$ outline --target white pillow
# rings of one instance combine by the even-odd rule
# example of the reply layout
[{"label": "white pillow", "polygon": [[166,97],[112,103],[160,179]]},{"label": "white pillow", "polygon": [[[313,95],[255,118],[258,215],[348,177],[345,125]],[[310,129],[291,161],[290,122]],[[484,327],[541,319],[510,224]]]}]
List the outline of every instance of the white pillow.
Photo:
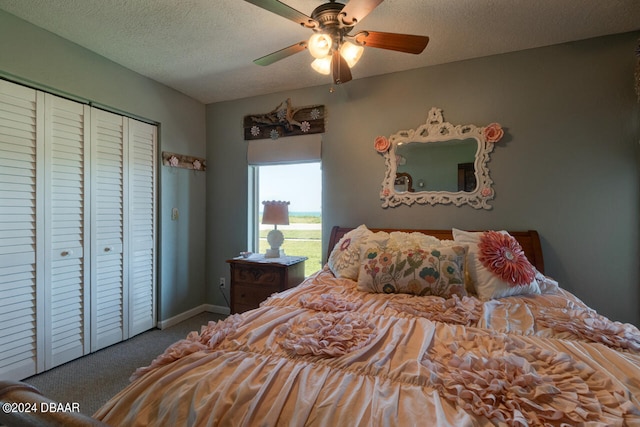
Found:
[{"label": "white pillow", "polygon": [[535,269],[527,259],[517,240],[505,231],[495,232],[491,231],[485,232],[469,232],[453,228],[452,231],[455,242],[468,245],[467,264],[470,279],[480,299],[487,300],[515,295],[530,294],[541,294],[540,288],[535,278]]},{"label": "white pillow", "polygon": [[364,224],[348,232],[337,242],[332,251],[327,262],[330,269],[336,277],[357,280],[360,264],[360,246],[373,233]]},{"label": "white pillow", "polygon": [[559,283],[554,279],[543,274],[536,269],[536,280],[538,283],[541,293],[556,293],[559,287]]},{"label": "white pillow", "polygon": [[399,246],[416,246],[427,247],[440,245],[442,242],[435,237],[416,232],[409,233],[405,232],[394,232],[388,233],[383,231],[373,232],[363,224],[345,234],[333,248],[328,260],[328,265],[330,269],[336,277],[357,280],[360,267],[360,252],[362,244],[369,243],[384,246],[391,244]]},{"label": "white pillow", "polygon": [[405,232],[395,231],[388,234],[394,243],[401,247],[412,246],[425,247],[440,246],[441,242],[438,238],[418,232]]}]

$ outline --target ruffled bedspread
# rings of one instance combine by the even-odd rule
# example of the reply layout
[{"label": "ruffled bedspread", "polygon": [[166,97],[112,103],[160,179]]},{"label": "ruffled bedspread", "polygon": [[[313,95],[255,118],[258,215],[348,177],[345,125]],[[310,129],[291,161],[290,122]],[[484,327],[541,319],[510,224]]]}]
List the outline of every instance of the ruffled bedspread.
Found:
[{"label": "ruffled bedspread", "polygon": [[94,416],[112,426],[159,426],[200,425],[223,426],[554,426],[640,426],[640,332],[632,325],[613,322],[597,314],[569,292],[556,288],[539,295],[506,298],[485,302],[472,297],[443,298],[361,293],[352,280],[337,279],[326,268],[295,288],[272,296],[260,308],[209,324],[169,347],[164,353],[132,375],[132,383],[100,409]]}]

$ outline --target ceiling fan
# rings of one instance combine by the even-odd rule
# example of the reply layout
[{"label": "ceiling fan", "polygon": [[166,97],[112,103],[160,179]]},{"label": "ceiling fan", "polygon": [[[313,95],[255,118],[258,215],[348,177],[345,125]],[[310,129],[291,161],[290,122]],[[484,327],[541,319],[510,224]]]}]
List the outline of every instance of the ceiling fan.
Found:
[{"label": "ceiling fan", "polygon": [[314,33],[308,41],[301,41],[255,60],[256,64],[266,66],[307,49],[315,59],[311,67],[322,74],[332,74],[335,85],[352,80],[351,69],[360,58],[365,47],[373,47],[415,54],[420,54],[425,48],[429,40],[426,36],[370,31],[363,31],[350,35],[350,31],[384,0],[349,0],[346,5],[332,0],[319,6],[308,16],[277,0],[244,0],[250,3],[295,22],[304,27],[311,29]]}]

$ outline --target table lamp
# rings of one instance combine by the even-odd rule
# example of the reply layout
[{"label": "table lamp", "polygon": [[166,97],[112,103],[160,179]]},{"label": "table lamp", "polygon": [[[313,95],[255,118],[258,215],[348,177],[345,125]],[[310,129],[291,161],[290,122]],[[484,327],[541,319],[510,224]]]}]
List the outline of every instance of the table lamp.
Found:
[{"label": "table lamp", "polygon": [[289,221],[288,206],[290,202],[286,201],[263,201],[264,208],[263,213],[262,224],[273,224],[275,228],[268,233],[267,238],[270,248],[266,250],[265,258],[276,258],[284,256],[284,251],[280,251],[280,247],[284,241],[283,233],[277,229],[277,225],[288,225]]}]

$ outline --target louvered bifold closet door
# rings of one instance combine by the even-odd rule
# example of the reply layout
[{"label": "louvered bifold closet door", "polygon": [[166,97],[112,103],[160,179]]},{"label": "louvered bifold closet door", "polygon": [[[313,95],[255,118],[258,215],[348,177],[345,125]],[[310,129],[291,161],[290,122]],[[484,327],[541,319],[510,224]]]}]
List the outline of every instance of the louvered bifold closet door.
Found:
[{"label": "louvered bifold closet door", "polygon": [[42,335],[38,335],[38,300],[41,296],[41,276],[37,276],[37,265],[43,254],[37,237],[42,225],[39,212],[41,208],[37,191],[39,185],[36,160],[42,149],[41,138],[38,138],[37,111],[42,105],[41,96],[34,90],[0,80],[0,379],[19,380],[42,370],[43,365],[37,355],[42,345]]},{"label": "louvered bifold closet door", "polygon": [[87,262],[89,254],[88,239],[85,235],[88,229],[88,186],[84,186],[88,180],[86,175],[88,166],[89,110],[88,106],[51,95],[45,94],[45,205],[45,300],[45,368],[48,369],[81,356],[89,351],[88,314],[90,310],[87,288],[89,274]]},{"label": "louvered bifold closet door", "polygon": [[127,233],[124,213],[127,209],[124,193],[125,183],[125,142],[128,119],[119,115],[92,108],[91,123],[91,161],[92,205],[91,234],[92,238],[91,263],[91,352],[124,340],[128,332],[127,318],[128,302],[124,285],[127,279],[124,261],[126,254],[124,250],[124,237]]},{"label": "louvered bifold closet door", "polygon": [[129,218],[130,254],[128,258],[129,264],[129,337],[154,327],[156,323],[155,299],[156,291],[156,247],[155,243],[156,213],[155,185],[156,179],[156,148],[157,130],[156,126],[129,119]]}]

